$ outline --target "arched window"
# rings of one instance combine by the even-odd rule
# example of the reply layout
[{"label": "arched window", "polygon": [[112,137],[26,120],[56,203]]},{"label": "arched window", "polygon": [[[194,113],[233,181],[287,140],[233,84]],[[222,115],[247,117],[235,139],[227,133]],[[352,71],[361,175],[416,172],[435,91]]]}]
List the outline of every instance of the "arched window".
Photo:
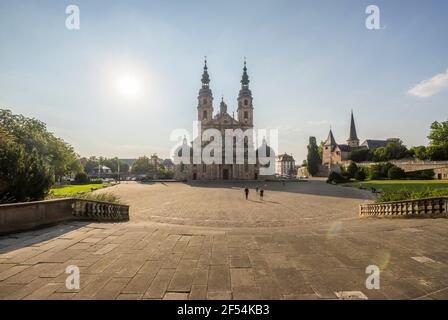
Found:
[{"label": "arched window", "polygon": [[203,112],[203,119],[207,119],[207,112],[205,109]]},{"label": "arched window", "polygon": [[244,119],[248,119],[248,113],[246,110],[244,113]]},{"label": "arched window", "polygon": [[244,101],[244,105],[247,106],[248,106],[249,102],[246,98]]}]

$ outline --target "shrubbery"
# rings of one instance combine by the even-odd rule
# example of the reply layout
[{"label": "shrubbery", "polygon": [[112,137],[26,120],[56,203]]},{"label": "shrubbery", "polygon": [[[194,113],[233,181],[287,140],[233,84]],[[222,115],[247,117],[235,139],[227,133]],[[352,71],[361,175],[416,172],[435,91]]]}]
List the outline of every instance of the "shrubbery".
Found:
[{"label": "shrubbery", "polygon": [[426,170],[411,172],[406,173],[406,177],[407,179],[416,180],[433,180],[435,175],[434,170],[430,169],[428,170]]},{"label": "shrubbery", "polygon": [[365,180],[367,176],[364,170],[365,169],[360,168],[356,173],[354,177],[355,179],[359,181],[363,181]]},{"label": "shrubbery", "polygon": [[87,184],[91,181],[90,180],[87,174],[83,172],[81,173],[76,174],[74,181],[77,184]]},{"label": "shrubbery", "polygon": [[339,183],[343,183],[348,181],[348,179],[341,174],[333,171],[334,172],[331,172],[327,180],[327,183],[334,183],[338,184]]},{"label": "shrubbery", "polygon": [[82,199],[96,201],[110,202],[111,203],[123,204],[120,200],[120,198],[114,194],[110,193],[102,192],[104,193],[87,193],[77,196],[77,198]]},{"label": "shrubbery", "polygon": [[46,165],[42,156],[35,150],[27,152],[23,145],[16,143],[14,138],[6,140],[1,134],[0,130],[0,203],[4,203],[19,202],[41,200],[47,195],[50,188],[53,183],[53,171]]},{"label": "shrubbery", "polygon": [[392,180],[397,180],[404,179],[406,176],[406,174],[404,170],[396,166],[392,166],[394,167],[390,167],[387,174],[388,178]]},{"label": "shrubbery", "polygon": [[404,189],[389,191],[382,191],[377,201],[378,202],[399,201],[403,200],[418,199],[435,197],[439,197],[448,196],[448,189],[436,189],[428,188],[425,190],[415,191],[411,191],[408,189]]}]

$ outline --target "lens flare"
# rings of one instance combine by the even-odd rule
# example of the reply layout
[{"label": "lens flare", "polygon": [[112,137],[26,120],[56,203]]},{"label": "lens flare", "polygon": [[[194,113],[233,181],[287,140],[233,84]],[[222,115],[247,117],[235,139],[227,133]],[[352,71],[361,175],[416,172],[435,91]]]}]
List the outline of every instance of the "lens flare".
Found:
[{"label": "lens flare", "polygon": [[342,223],[340,222],[334,222],[334,224],[333,222],[328,230],[327,229],[326,235],[327,239],[336,236],[341,229],[342,227]]}]

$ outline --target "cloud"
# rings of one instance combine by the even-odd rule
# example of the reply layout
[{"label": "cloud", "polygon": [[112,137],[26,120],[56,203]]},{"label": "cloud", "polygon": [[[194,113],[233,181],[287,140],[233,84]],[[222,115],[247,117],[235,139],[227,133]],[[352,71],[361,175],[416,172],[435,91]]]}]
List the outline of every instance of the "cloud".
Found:
[{"label": "cloud", "polygon": [[408,93],[409,95],[417,97],[422,98],[430,97],[439,92],[448,89],[448,69],[446,72],[438,74],[429,79],[424,80],[409,90]]}]

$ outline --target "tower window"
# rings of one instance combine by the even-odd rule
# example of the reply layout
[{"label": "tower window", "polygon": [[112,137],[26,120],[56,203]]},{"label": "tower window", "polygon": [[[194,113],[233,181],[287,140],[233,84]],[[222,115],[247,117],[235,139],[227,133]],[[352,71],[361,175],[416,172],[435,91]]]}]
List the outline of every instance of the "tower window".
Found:
[{"label": "tower window", "polygon": [[248,119],[248,113],[246,110],[244,113],[244,119]]},{"label": "tower window", "polygon": [[246,98],[244,101],[244,105],[247,106],[248,106],[249,102]]},{"label": "tower window", "polygon": [[207,99],[205,98],[204,97],[203,102],[204,105],[207,104]]},{"label": "tower window", "polygon": [[203,112],[203,119],[207,119],[207,112],[205,109]]}]

